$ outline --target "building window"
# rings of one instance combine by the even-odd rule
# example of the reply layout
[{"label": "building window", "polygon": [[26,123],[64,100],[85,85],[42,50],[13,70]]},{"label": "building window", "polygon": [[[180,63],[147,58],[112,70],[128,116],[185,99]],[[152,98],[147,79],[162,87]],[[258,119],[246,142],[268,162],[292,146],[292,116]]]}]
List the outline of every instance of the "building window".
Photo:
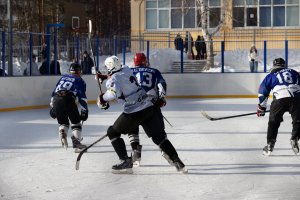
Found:
[{"label": "building window", "polygon": [[219,23],[221,19],[220,17],[221,13],[221,4],[220,0],[208,0],[209,14],[208,13],[209,19],[209,27],[212,28],[216,27]]},{"label": "building window", "polygon": [[[197,6],[197,0],[146,0],[146,29],[150,30],[152,29],[156,30],[163,29],[172,29],[195,28],[201,26],[201,15]],[[210,9],[208,14],[209,18],[209,27],[212,28],[217,26],[220,20],[221,7],[221,0],[205,0],[206,5],[208,5]]]},{"label": "building window", "polygon": [[80,22],[79,17],[75,16],[72,16],[72,29],[79,29],[80,27]]},{"label": "building window", "polygon": [[280,27],[295,26],[299,26],[299,0],[233,0],[233,22],[232,20],[233,27]]}]

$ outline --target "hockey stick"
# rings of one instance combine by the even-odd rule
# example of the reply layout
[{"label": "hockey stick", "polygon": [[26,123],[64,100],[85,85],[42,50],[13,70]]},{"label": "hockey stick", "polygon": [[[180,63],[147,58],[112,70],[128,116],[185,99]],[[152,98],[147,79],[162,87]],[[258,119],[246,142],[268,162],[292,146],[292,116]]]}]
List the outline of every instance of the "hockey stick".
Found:
[{"label": "hockey stick", "polygon": [[164,120],[172,127],[173,127],[171,123],[169,122],[165,116],[163,116]]},{"label": "hockey stick", "polygon": [[[206,112],[202,111],[201,110],[201,114],[206,118],[212,121],[227,119],[233,118],[246,116],[251,115],[257,114],[257,112],[248,113],[236,115],[229,116],[223,117],[216,117],[216,118],[209,116]],[[269,110],[266,110],[265,113],[270,112]]]},{"label": "hockey stick", "polygon": [[87,152],[88,149],[97,143],[104,139],[107,135],[106,134],[100,138],[85,148],[80,152],[77,158],[76,164],[75,167],[76,170],[79,170],[79,166],[81,157],[82,157],[83,153]]},{"label": "hockey stick", "polygon": [[89,28],[88,37],[89,43],[91,55],[92,56],[94,61],[95,70],[96,72],[96,62],[95,57],[93,53],[93,50],[91,40],[92,25],[92,21],[90,20],[89,19],[88,30]]},{"label": "hockey stick", "polygon": [[100,94],[103,94],[101,86],[101,84],[98,78],[97,77],[97,81],[100,92]]}]

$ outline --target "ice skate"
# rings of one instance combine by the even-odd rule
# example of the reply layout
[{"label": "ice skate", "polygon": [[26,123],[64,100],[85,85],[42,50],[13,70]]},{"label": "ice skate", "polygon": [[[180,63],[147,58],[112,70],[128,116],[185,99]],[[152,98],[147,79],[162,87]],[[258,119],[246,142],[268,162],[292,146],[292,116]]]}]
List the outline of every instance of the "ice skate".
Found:
[{"label": "ice skate", "polygon": [[295,138],[290,140],[291,146],[293,150],[296,155],[299,153],[299,147],[298,140],[299,139]]},{"label": "ice skate", "polygon": [[118,164],[112,166],[112,173],[117,174],[131,174],[133,173],[132,166],[133,168],[132,158],[129,158],[129,157],[124,160],[119,160],[122,161]]},{"label": "ice skate", "polygon": [[81,144],[80,140],[76,138],[73,136],[71,137],[73,145],[73,150],[74,148],[75,153],[79,153],[84,149],[86,148],[86,145]]},{"label": "ice skate", "polygon": [[275,144],[276,143],[269,143],[268,145],[263,148],[263,155],[270,156],[272,151],[273,151]]},{"label": "ice skate", "polygon": [[163,151],[161,151],[162,156],[166,159],[171,166],[172,166],[176,165],[174,163],[167,154]]},{"label": "ice skate", "polygon": [[62,145],[63,148],[67,149],[68,148],[67,135],[65,133],[61,133],[60,136],[61,141]]},{"label": "ice skate", "polygon": [[173,163],[176,168],[177,171],[181,173],[188,173],[188,171],[185,167],[184,163],[178,158],[178,157],[174,159]]},{"label": "ice skate", "polygon": [[137,166],[136,167],[140,166],[141,156],[142,145],[138,145],[137,148],[138,149],[133,150],[132,158],[133,166]]}]

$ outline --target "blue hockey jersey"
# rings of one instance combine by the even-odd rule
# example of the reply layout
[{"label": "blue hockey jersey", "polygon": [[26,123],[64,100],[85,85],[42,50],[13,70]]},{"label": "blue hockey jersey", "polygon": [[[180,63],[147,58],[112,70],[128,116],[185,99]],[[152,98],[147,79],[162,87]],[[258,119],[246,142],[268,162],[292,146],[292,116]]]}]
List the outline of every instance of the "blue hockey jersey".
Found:
[{"label": "blue hockey jersey", "polygon": [[68,91],[73,93],[76,98],[77,98],[78,102],[83,110],[88,110],[87,105],[86,88],[86,84],[84,80],[80,77],[76,75],[70,74],[66,74],[61,77],[57,83],[55,88],[53,92],[52,93],[52,98],[57,92],[62,91]]},{"label": "blue hockey jersey", "polygon": [[271,91],[272,89],[273,93],[273,97],[274,99],[278,99],[290,97],[294,97],[300,95],[300,76],[298,72],[292,69],[287,68],[283,68],[283,69],[273,72],[267,75],[260,85],[258,93],[259,103],[262,107],[266,107],[268,98]]},{"label": "blue hockey jersey", "polygon": [[160,71],[154,68],[148,67],[139,66],[135,68],[132,68],[133,72],[137,79],[139,83],[147,93],[150,96],[155,99],[159,97],[160,98],[161,98],[165,97],[167,88],[166,82],[165,80],[162,76]]}]

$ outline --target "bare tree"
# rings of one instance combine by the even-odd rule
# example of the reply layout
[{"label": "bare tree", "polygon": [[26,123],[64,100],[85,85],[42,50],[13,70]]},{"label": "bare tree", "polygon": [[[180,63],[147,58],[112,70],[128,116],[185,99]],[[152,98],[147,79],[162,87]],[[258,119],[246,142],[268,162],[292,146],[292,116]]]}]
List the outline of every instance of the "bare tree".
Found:
[{"label": "bare tree", "polygon": [[214,28],[209,28],[208,16],[209,14],[210,9],[209,9],[208,5],[205,4],[206,0],[196,0],[197,5],[200,9],[199,10],[201,18],[201,25],[202,33],[206,43],[207,49],[207,61],[206,65],[204,69],[208,70],[212,67],[214,67],[214,61],[213,36],[217,33],[218,33],[223,26],[224,25],[226,12],[227,6],[227,0],[225,0],[221,1],[221,14],[219,24]]}]

